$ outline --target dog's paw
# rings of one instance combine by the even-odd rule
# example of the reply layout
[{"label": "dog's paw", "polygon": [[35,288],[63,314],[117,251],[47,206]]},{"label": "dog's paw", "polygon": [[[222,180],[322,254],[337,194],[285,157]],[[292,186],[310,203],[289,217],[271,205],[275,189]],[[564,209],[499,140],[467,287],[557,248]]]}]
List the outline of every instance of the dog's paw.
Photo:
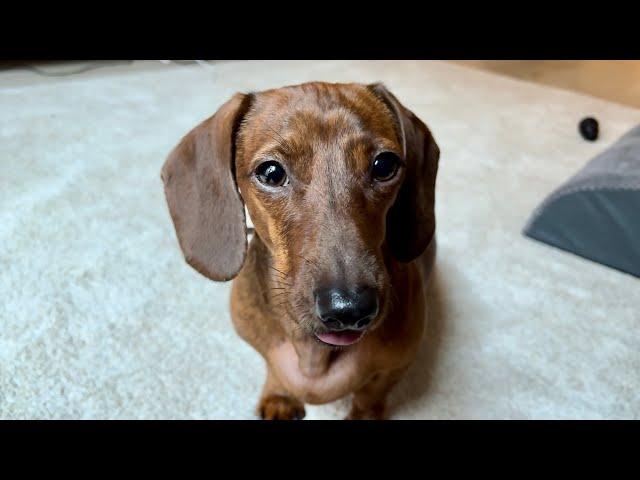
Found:
[{"label": "dog's paw", "polygon": [[388,410],[386,404],[379,404],[368,408],[361,408],[353,405],[350,411],[345,420],[386,420],[388,417]]},{"label": "dog's paw", "polygon": [[262,399],[258,407],[258,413],[263,420],[300,420],[304,418],[306,414],[303,404],[293,398],[277,395],[271,395]]}]

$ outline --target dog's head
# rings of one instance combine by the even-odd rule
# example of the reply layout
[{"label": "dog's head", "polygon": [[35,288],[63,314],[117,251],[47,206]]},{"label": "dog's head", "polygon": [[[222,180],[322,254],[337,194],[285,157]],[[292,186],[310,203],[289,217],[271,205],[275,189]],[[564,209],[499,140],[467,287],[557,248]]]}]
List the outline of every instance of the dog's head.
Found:
[{"label": "dog's head", "polygon": [[392,294],[388,271],[394,260],[407,263],[422,254],[435,233],[434,196],[439,150],[428,128],[382,85],[312,83],[250,94],[236,94],[213,115],[185,136],[166,161],[162,173],[168,205],[186,261],[201,274],[218,282],[232,279],[243,266],[247,245],[244,212],[245,203],[259,237],[271,254],[274,302],[285,307],[291,318],[305,331],[330,345],[347,345],[358,340],[365,330],[377,327],[388,310]]}]

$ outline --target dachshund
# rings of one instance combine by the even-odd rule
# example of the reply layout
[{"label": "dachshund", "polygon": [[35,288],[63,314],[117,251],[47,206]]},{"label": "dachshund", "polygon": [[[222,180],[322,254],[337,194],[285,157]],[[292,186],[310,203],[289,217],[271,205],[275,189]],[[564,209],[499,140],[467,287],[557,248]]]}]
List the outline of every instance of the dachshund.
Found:
[{"label": "dachshund", "polygon": [[[426,288],[435,260],[435,190],[440,151],[428,127],[399,101],[383,84],[346,84],[314,82],[251,93],[236,93],[209,118],[190,131],[171,152],[162,168],[165,196],[180,247],[187,263],[203,276],[215,281],[232,281],[230,309],[236,333],[263,356],[268,371],[256,412],[263,419],[302,419],[305,415],[305,404],[324,404],[352,394],[352,405],[346,419],[388,419],[388,394],[410,366],[422,339],[426,318]],[[246,211],[255,227],[248,242]]]}]

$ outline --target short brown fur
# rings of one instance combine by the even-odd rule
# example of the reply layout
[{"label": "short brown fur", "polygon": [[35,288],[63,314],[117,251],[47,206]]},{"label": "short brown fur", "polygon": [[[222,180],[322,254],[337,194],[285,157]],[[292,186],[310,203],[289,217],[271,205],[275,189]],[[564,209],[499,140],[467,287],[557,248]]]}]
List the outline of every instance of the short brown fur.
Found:
[{"label": "short brown fur", "polygon": [[[188,134],[170,155],[162,169],[168,205],[185,258],[200,273],[216,281],[234,278],[231,297],[231,312],[236,332],[265,358],[268,371],[257,413],[265,419],[291,419],[304,417],[304,404],[323,404],[354,393],[349,419],[387,418],[386,397],[412,361],[422,337],[425,319],[424,289],[435,259],[435,182],[440,151],[428,128],[381,85],[335,84],[317,82],[248,94],[237,94],[211,117]],[[337,281],[350,285],[365,283],[374,286],[380,300],[380,311],[360,342],[344,348],[331,348],[314,336],[323,327],[313,313],[313,292],[321,285]],[[383,184],[370,181],[371,161],[379,151],[395,152],[403,163],[396,178]],[[268,159],[280,161],[290,178],[289,188],[265,190],[256,179],[256,166]],[[244,204],[253,220],[255,233],[247,249]]]}]

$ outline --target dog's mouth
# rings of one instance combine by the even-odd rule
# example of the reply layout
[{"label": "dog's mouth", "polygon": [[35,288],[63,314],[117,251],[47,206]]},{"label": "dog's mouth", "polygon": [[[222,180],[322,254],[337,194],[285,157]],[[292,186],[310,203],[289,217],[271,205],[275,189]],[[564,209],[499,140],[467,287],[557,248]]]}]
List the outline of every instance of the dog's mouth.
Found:
[{"label": "dog's mouth", "polygon": [[341,331],[315,333],[316,338],[323,343],[333,346],[348,346],[357,343],[361,339],[364,334],[364,331],[348,330],[343,330]]}]

